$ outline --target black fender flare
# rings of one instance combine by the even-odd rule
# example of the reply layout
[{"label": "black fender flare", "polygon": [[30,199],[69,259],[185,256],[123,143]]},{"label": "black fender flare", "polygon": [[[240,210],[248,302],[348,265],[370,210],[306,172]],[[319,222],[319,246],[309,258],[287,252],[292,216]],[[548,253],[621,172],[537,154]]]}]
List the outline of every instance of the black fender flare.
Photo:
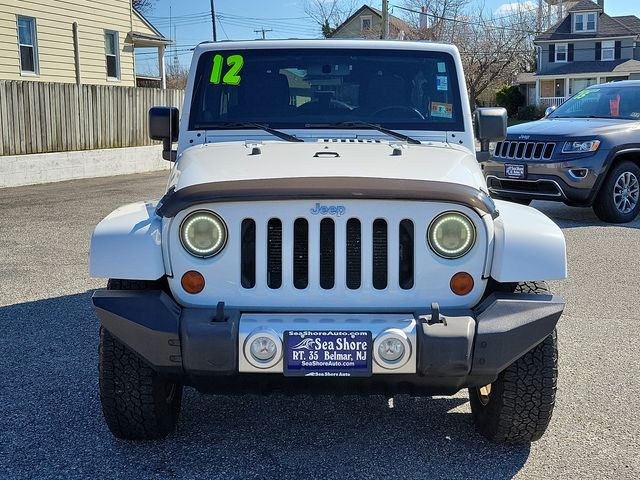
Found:
[{"label": "black fender flare", "polygon": [[599,193],[605,180],[608,176],[610,169],[617,163],[616,161],[618,157],[631,153],[637,153],[640,158],[640,143],[634,143],[632,144],[626,144],[612,148],[603,165],[604,170],[598,177],[595,184],[589,199],[589,204],[592,204]]}]

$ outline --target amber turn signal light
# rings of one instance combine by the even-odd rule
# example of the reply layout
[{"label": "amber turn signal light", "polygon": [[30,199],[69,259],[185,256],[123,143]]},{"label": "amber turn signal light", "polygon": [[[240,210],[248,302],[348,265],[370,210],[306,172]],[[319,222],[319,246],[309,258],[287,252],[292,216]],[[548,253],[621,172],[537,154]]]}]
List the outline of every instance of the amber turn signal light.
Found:
[{"label": "amber turn signal light", "polygon": [[473,277],[469,274],[465,272],[457,272],[451,279],[450,283],[450,287],[453,293],[460,296],[466,295],[472,291],[474,286],[474,282]]},{"label": "amber turn signal light", "polygon": [[187,293],[194,294],[200,293],[204,289],[205,285],[205,280],[202,274],[196,271],[188,271],[182,276],[181,283],[182,287]]}]

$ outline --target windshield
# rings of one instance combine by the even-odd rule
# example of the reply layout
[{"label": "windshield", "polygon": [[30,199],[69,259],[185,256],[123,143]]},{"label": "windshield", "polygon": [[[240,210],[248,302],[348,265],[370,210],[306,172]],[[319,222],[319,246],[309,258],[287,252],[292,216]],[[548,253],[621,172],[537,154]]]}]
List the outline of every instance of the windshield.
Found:
[{"label": "windshield", "polygon": [[339,122],[369,122],[390,129],[464,131],[459,88],[453,58],[448,54],[435,52],[385,50],[295,49],[255,49],[257,50],[206,52],[200,57],[197,68],[190,117],[190,129],[242,128],[241,123],[254,122],[274,128],[291,128],[348,127]]},{"label": "windshield", "polygon": [[613,86],[590,87],[579,92],[556,109],[548,118],[602,118],[636,120],[640,119],[640,89],[632,87]]}]

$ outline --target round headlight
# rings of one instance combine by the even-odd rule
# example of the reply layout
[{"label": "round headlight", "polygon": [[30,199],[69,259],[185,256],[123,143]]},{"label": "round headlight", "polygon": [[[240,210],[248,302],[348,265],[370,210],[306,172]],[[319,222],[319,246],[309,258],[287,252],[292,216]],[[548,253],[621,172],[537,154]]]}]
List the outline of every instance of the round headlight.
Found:
[{"label": "round headlight", "polygon": [[466,215],[456,212],[445,212],[434,219],[431,223],[428,229],[427,237],[429,245],[436,254],[447,259],[453,259],[461,257],[467,254],[475,244],[476,236],[474,224]]},{"label": "round headlight", "polygon": [[215,213],[207,211],[198,211],[192,213],[186,217],[182,223],[180,230],[180,237],[183,247],[191,254],[195,256],[205,258],[213,256],[219,253],[225,246],[227,239],[227,229],[223,220]]}]

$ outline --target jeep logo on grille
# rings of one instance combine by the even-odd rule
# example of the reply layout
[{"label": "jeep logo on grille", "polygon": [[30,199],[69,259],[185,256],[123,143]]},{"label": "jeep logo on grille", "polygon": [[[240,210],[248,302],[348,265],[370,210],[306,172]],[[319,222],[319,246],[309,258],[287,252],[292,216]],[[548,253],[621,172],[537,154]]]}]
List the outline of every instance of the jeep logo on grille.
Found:
[{"label": "jeep logo on grille", "polygon": [[339,205],[322,205],[317,202],[314,208],[310,209],[310,213],[314,215],[330,215],[341,216],[346,213],[346,207]]},{"label": "jeep logo on grille", "polygon": [[518,138],[518,139],[523,140],[528,140],[530,139],[530,135],[520,135]]}]

